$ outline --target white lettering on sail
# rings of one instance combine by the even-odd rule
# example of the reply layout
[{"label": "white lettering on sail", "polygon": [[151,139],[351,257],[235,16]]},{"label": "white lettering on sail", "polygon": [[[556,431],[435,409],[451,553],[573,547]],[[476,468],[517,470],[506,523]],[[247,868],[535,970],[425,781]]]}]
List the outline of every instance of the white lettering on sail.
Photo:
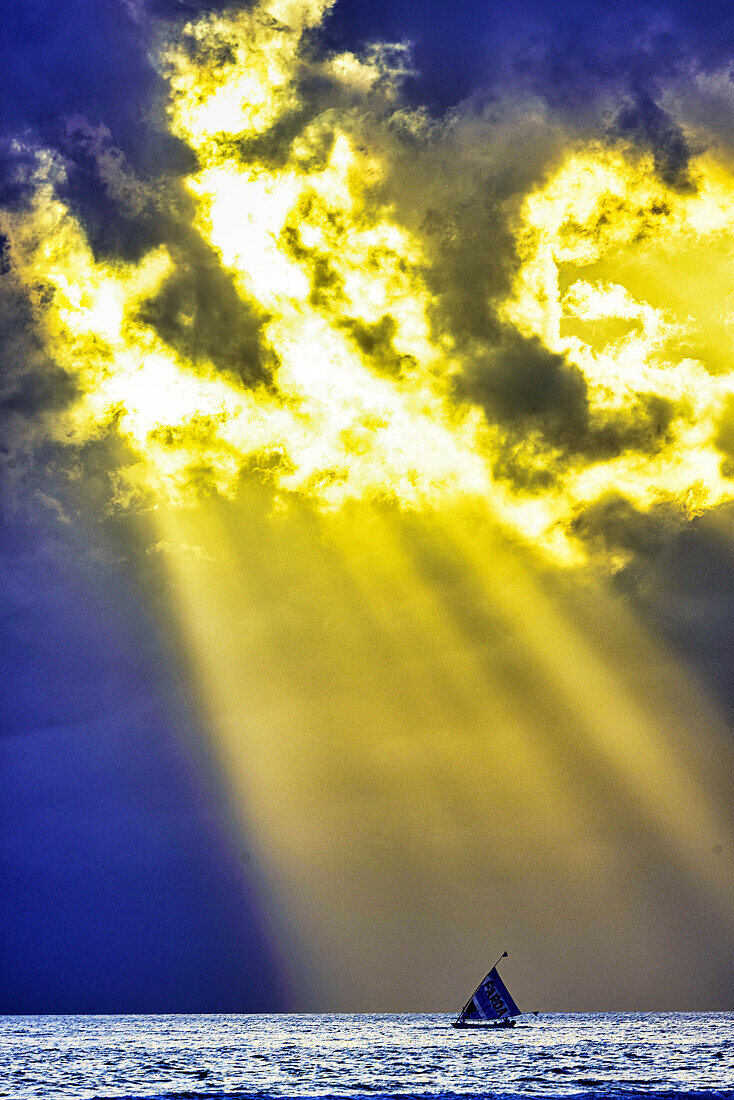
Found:
[{"label": "white lettering on sail", "polygon": [[490,980],[484,984],[484,989],[491,1006],[500,1016],[507,1015],[508,1011],[506,1004]]}]

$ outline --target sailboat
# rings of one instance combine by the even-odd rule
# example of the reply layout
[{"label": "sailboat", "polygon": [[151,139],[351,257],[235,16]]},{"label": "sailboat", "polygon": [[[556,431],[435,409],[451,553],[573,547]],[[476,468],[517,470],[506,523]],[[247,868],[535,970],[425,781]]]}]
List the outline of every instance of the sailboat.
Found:
[{"label": "sailboat", "polygon": [[508,957],[506,950],[497,962],[490,970],[462,1009],[458,1017],[453,1021],[452,1026],[456,1028],[484,1028],[515,1027],[517,1017],[523,1015],[497,972],[497,966],[502,958]]}]

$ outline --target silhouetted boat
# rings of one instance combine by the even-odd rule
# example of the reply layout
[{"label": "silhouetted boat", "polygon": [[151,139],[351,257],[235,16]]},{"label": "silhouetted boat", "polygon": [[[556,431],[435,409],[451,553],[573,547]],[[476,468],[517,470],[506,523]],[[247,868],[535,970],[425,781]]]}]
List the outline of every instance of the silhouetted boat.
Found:
[{"label": "silhouetted boat", "polygon": [[[522,1014],[497,971],[498,960],[485,977],[462,1009],[457,1019],[451,1025],[456,1028],[506,1028],[515,1026],[517,1020]],[[506,950],[500,959],[508,956]]]}]

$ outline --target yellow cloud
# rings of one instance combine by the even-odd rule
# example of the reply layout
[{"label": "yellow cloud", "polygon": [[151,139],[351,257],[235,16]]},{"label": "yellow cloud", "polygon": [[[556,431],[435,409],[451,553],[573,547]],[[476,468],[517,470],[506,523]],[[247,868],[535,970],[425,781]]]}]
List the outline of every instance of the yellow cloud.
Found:
[{"label": "yellow cloud", "polygon": [[565,494],[570,506],[578,506],[609,490],[620,490],[643,508],[667,496],[682,500],[695,496],[697,508],[715,505],[732,497],[732,484],[719,474],[720,456],[713,441],[723,402],[733,387],[731,340],[721,308],[734,291],[730,270],[734,236],[734,181],[724,169],[705,154],[691,164],[696,190],[679,193],[657,179],[651,159],[593,146],[571,155],[552,179],[525,200],[517,230],[522,261],[510,299],[504,305],[504,315],[524,333],[539,336],[549,349],[567,356],[581,368],[588,384],[592,412],[624,410],[642,393],[673,401],[679,412],[666,443],[654,454],[627,452],[603,462],[579,465],[566,482]]},{"label": "yellow cloud", "polygon": [[[328,508],[359,498],[393,498],[406,507],[431,506],[463,496],[480,497],[497,520],[562,557],[574,559],[579,551],[565,533],[578,509],[614,489],[643,509],[672,497],[690,510],[710,507],[732,497],[734,486],[722,474],[715,442],[721,410],[734,388],[730,359],[734,288],[730,259],[734,237],[734,183],[727,169],[706,154],[691,162],[695,190],[677,193],[656,176],[651,158],[593,144],[572,151],[547,180],[524,199],[514,227],[521,264],[501,314],[513,327],[580,367],[588,391],[589,441],[548,441],[540,424],[513,434],[487,410],[454,401],[453,380],[468,365],[451,332],[438,328],[424,229],[402,225],[391,198],[390,142],[370,139],[384,125],[369,106],[371,93],[396,79],[397,61],[385,51],[315,60],[304,45],[303,33],[319,23],[330,5],[322,0],[281,0],[231,14],[205,16],[185,27],[183,41],[164,45],[159,60],[170,87],[170,130],[193,148],[199,167],[185,182],[193,203],[195,228],[219,258],[245,304],[256,306],[262,347],[276,367],[274,386],[249,387],[202,358],[190,363],[141,318],[140,305],[163,288],[175,264],[165,247],[150,252],[138,264],[95,260],[79,222],[56,197],[53,184],[64,168],[51,153],[38,152],[34,200],[28,210],[3,218],[17,273],[28,287],[43,286],[41,328],[49,352],[74,378],[82,395],[56,427],[61,436],[81,441],[113,422],[139,461],[120,477],[166,498],[185,499],[202,470],[220,493],[232,493],[245,468],[264,463],[278,489],[309,495]],[[346,106],[315,109],[282,145],[276,164],[246,154],[251,143],[303,108],[300,79],[312,69],[342,90]],[[508,452],[531,473],[554,473],[516,483],[502,476]],[[652,399],[660,412],[657,436],[641,441]],[[424,141],[442,141],[441,134],[420,127]],[[612,423],[614,441],[596,446]]]}]

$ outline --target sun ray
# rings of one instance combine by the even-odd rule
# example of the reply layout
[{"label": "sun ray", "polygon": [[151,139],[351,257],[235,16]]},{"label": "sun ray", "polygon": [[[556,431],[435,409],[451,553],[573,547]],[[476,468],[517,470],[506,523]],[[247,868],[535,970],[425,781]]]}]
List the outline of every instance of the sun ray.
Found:
[{"label": "sun ray", "polygon": [[[199,511],[155,514],[165,543],[201,546],[201,554],[170,556],[172,589],[210,721],[212,740],[248,831],[254,833],[279,912],[297,915],[283,942],[293,945],[289,963],[300,976],[304,1007],[326,997],[331,1005],[369,1004],[370,983],[376,982],[397,1008],[406,979],[432,951],[442,974],[470,967],[466,934],[455,935],[458,903],[490,911],[500,928],[534,919],[531,882],[542,880],[542,906],[579,922],[578,904],[592,907],[594,928],[609,937],[608,954],[627,950],[631,964],[651,948],[646,935],[624,946],[645,911],[655,936],[674,945],[681,934],[678,911],[660,915],[656,882],[634,881],[633,868],[657,858],[671,859],[679,877],[714,925],[731,930],[726,883],[710,875],[711,837],[728,845],[730,830],[711,794],[717,785],[699,773],[685,732],[701,715],[723,727],[713,708],[690,686],[661,707],[657,694],[680,680],[680,670],[635,628],[635,646],[648,663],[649,683],[633,685],[589,646],[518,555],[473,515],[417,522],[359,506],[339,514],[287,513],[275,518],[251,497],[202,517]],[[372,954],[375,937],[400,943],[400,966],[391,950]],[[614,909],[603,912],[600,872],[616,895]],[[422,994],[429,1004],[438,993],[428,972]],[[717,769],[726,769],[724,740],[719,740]],[[470,602],[460,599],[460,582],[470,590]]]}]

